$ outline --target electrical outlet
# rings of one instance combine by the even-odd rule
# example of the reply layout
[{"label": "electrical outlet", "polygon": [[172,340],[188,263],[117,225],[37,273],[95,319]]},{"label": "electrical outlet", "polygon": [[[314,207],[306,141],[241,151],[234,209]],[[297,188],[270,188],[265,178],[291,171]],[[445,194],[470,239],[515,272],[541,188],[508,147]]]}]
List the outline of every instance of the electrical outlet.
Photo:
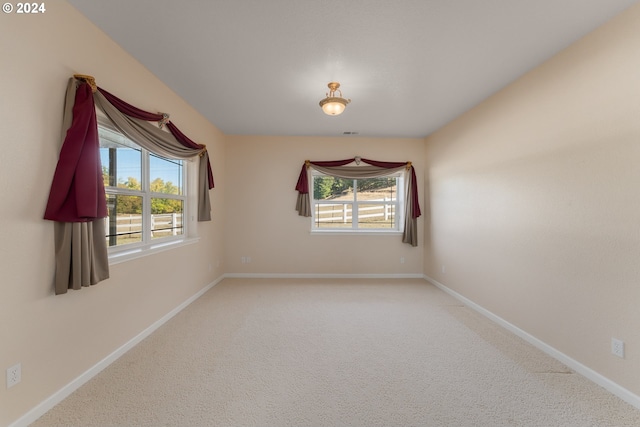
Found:
[{"label": "electrical outlet", "polygon": [[6,374],[6,383],[7,389],[12,387],[17,384],[21,381],[21,364],[19,363],[7,369]]},{"label": "electrical outlet", "polygon": [[405,263],[405,257],[400,257],[400,263],[403,264]]},{"label": "electrical outlet", "polygon": [[441,268],[443,274],[447,273],[446,272],[446,266],[444,265],[442,265]]},{"label": "electrical outlet", "polygon": [[618,339],[614,338],[612,338],[611,345],[611,350],[612,354],[621,358],[624,358],[624,342]]}]

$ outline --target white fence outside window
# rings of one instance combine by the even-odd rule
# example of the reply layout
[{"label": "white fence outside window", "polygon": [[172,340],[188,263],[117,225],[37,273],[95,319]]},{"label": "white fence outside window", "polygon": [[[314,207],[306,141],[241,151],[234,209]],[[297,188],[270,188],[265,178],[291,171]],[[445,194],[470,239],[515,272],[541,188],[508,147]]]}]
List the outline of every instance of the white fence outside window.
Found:
[{"label": "white fence outside window", "polygon": [[[151,214],[151,228],[153,237],[177,236],[183,233],[183,213],[169,213],[167,214]],[[142,233],[142,215],[138,214],[118,214],[116,226],[116,235],[129,235]],[[106,230],[110,230],[110,221],[108,217],[105,220]]]}]

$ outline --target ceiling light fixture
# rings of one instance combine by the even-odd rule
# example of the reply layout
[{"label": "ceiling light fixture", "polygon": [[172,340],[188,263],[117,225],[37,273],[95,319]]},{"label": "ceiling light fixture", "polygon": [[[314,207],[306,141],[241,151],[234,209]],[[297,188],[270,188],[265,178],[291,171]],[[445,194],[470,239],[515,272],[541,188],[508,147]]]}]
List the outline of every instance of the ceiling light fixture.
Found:
[{"label": "ceiling light fixture", "polygon": [[[339,89],[341,83],[335,82],[328,83],[328,87],[330,90],[326,95],[328,96],[320,101],[319,104],[325,114],[334,116],[342,113],[345,109],[347,104],[351,102],[351,99],[346,99],[342,97],[342,93]],[[338,96],[336,96],[336,92],[338,92]]]}]

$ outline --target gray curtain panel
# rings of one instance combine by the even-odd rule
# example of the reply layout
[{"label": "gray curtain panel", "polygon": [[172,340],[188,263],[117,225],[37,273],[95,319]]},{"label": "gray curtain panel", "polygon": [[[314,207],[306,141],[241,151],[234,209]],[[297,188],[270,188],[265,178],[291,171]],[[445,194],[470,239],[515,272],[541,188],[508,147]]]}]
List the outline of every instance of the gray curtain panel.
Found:
[{"label": "gray curtain panel", "polygon": [[109,277],[109,270],[108,255],[105,236],[105,226],[104,219],[98,219],[94,221],[72,223],[54,222],[56,271],[55,278],[55,295],[64,294],[69,289],[77,290],[84,286],[91,286]]}]

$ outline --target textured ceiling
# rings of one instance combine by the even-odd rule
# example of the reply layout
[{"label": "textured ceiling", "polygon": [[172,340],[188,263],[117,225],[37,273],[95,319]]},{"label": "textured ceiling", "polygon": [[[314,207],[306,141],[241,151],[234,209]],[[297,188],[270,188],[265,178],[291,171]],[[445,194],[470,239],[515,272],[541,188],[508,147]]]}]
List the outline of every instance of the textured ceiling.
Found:
[{"label": "textured ceiling", "polygon": [[[336,136],[355,131],[364,136],[405,137],[424,137],[466,111],[636,2],[636,0],[205,0],[68,0],[80,11],[226,134],[263,135],[317,135]],[[341,116],[331,117],[323,114],[317,103],[325,96],[327,82],[340,81],[343,95],[353,101]]]}]

